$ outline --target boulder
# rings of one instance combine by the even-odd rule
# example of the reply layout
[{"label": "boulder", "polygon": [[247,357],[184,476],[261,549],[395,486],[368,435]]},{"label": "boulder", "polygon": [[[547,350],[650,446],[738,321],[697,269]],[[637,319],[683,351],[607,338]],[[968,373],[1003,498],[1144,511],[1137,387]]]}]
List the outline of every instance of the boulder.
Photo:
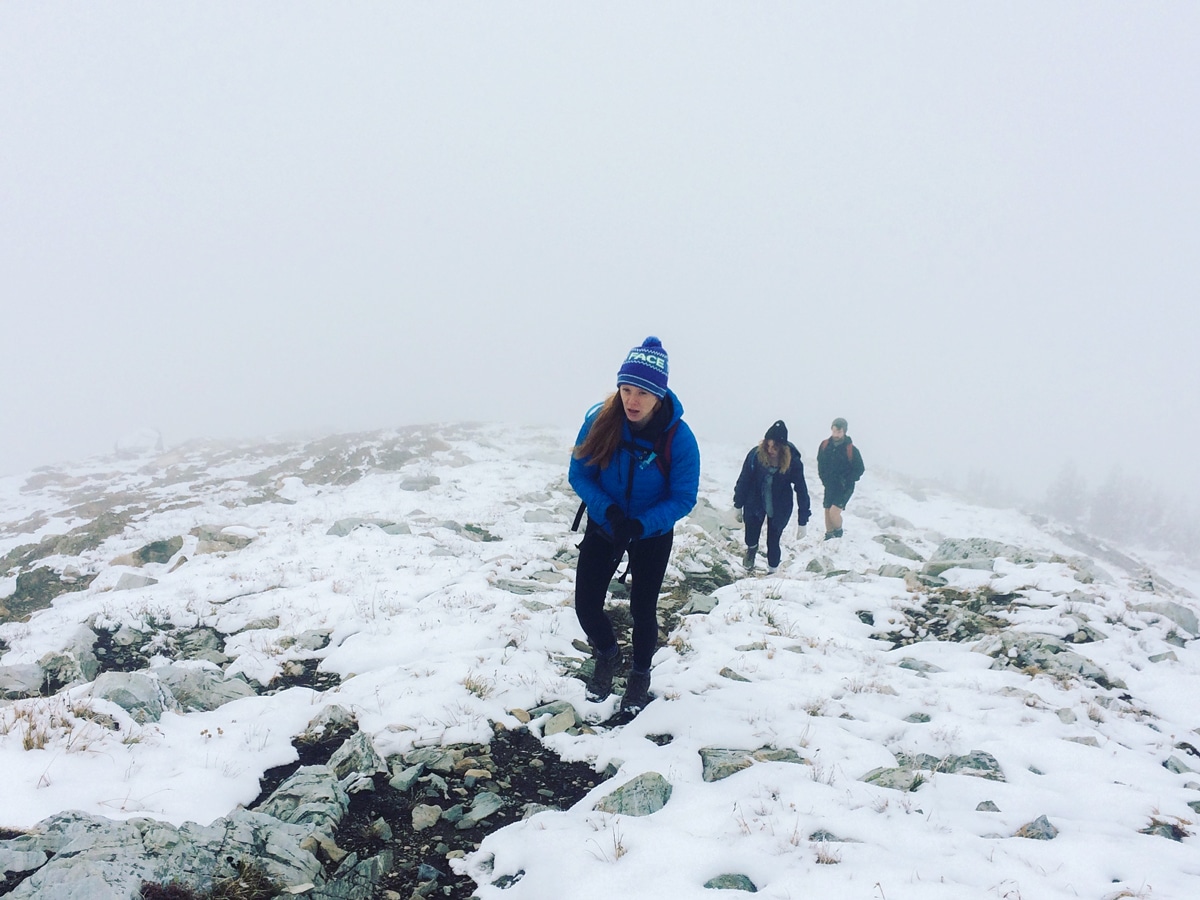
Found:
[{"label": "boulder", "polygon": [[658,772],[646,772],[637,776],[600,800],[595,808],[604,812],[632,816],[644,816],[652,814],[663,808],[670,799],[672,788],[669,782]]},{"label": "boulder", "polygon": [[221,672],[205,668],[177,666],[156,667],[152,672],[170,691],[178,707],[184,711],[210,711],[232,701],[256,695],[254,688],[241,677],[226,678]]},{"label": "boulder", "polygon": [[92,682],[90,693],[93,698],[107,700],[116,704],[126,711],[139,724],[158,721],[164,711],[175,706],[174,698],[156,678],[144,673],[107,672],[101,674]]}]

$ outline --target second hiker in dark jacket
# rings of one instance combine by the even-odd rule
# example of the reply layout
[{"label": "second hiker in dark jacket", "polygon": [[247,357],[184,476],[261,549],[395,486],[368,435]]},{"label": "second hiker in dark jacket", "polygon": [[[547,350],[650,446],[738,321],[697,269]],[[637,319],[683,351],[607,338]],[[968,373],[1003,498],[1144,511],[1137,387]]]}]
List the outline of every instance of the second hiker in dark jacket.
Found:
[{"label": "second hiker in dark jacket", "polygon": [[774,573],[781,561],[780,540],[789,520],[793,507],[792,496],[794,492],[798,527],[801,532],[810,518],[811,510],[800,452],[787,438],[787,426],[780,419],[770,426],[761,442],[747,455],[734,490],[734,507],[740,510],[745,526],[746,554],[743,561],[748,570],[753,568],[763,524],[767,523],[767,553],[768,571]]},{"label": "second hiker in dark jacket", "polygon": [[843,537],[842,512],[846,507],[857,482],[864,474],[865,468],[861,455],[846,432],[848,422],[839,416],[832,421],[831,436],[820,444],[817,456],[819,477],[824,487],[824,501],[826,533],[825,540]]}]

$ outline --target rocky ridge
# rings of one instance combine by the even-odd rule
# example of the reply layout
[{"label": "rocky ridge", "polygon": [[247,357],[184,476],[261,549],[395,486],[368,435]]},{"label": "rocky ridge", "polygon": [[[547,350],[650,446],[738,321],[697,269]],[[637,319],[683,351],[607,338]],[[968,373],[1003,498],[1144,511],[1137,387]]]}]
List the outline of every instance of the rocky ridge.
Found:
[{"label": "rocky ridge", "polygon": [[[252,862],[279,892],[310,897],[468,896],[480,886],[508,889],[527,873],[500,871],[484,835],[552,808],[568,809],[590,794],[589,807],[610,816],[647,817],[670,805],[672,774],[648,770],[626,780],[619,761],[588,755],[611,726],[549,684],[473,726],[478,741],[430,741],[419,723],[362,718],[338,701],[358,673],[327,665],[348,634],[338,623],[290,613],[309,584],[322,585],[363,623],[406,614],[402,602],[380,607],[379,589],[354,582],[354,563],[389,552],[387,540],[419,540],[426,559],[473,557],[489,562],[482,594],[463,599],[443,585],[441,597],[489,613],[501,602],[514,622],[568,615],[574,541],[564,532],[575,502],[560,473],[563,447],[548,436],[523,437],[528,464],[547,468],[545,487],[494,505],[463,503],[463,521],[430,516],[415,505],[370,499],[384,484],[394,497],[470,490],[497,476],[488,459],[505,454],[506,431],[464,426],[343,437],[265,447],[200,445],[104,467],[38,471],[8,506],[28,511],[1,529],[0,732],[29,753],[139,739],[147,730],[244,701],[306,691],[320,711],[288,737],[295,760],[262,771],[257,797],[202,826],[141,816],[113,819],[82,812],[61,811],[0,839],[0,894],[31,898],[50,883],[65,897],[138,896],[144,885],[177,883],[208,892]],[[1110,717],[1154,728],[1155,712],[1130,692],[1125,667],[1168,665],[1198,637],[1195,597],[1132,557],[1095,555],[1038,548],[980,537],[948,537],[866,503],[859,514],[874,533],[853,548],[810,544],[789,566],[786,579],[809,590],[862,588],[855,615],[874,644],[915,677],[937,677],[938,667],[906,652],[936,643],[958,643],[990,659],[990,668],[1085,693],[1095,714],[1082,719],[1068,705],[1052,711],[1064,724],[1097,724]],[[713,487],[681,528],[661,615],[663,641],[681,666],[699,653],[689,643],[740,602],[738,529]],[[932,778],[957,774],[1003,783],[1006,766],[987,750],[932,754],[890,749],[891,763],[862,770],[857,780],[884,790],[915,796]],[[715,675],[753,687],[781,654],[811,655],[818,637],[788,621],[785,589],[774,604],[751,611],[762,626],[760,639],[743,644]],[[804,744],[772,741],[757,746],[697,746],[702,783],[717,783],[755,766],[792,765],[816,772],[821,762]],[[301,542],[287,530],[341,544],[345,567],[303,571],[293,558]],[[1180,776],[1181,796],[1199,798],[1195,742],[1179,739],[1157,764]],[[577,641],[551,656],[564,679],[587,676],[586,646]],[[1190,820],[1152,815],[1142,833],[1180,841],[1191,838]],[[1116,632],[1135,635],[1143,658],[1112,660],[1094,652]],[[1057,832],[1049,818],[1036,815],[1003,835],[1052,840]],[[505,558],[504,546],[525,531],[538,535],[538,559]],[[41,623],[63,635],[54,650],[26,658]],[[804,838],[818,856],[850,838],[817,828]],[[749,874],[728,871],[704,886],[754,890]],[[466,674],[462,687],[479,701],[496,691],[485,676]],[[361,514],[312,517],[332,497]],[[1070,591],[1039,586],[1051,570],[1076,584]],[[831,716],[837,697],[803,710],[807,716]],[[644,736],[655,746],[669,746],[678,736],[659,731]],[[1030,689],[1022,702],[1045,708],[1044,693]],[[276,611],[263,615],[263,595],[278,598]],[[173,588],[199,566],[204,574]],[[524,631],[508,638],[517,653]]]}]

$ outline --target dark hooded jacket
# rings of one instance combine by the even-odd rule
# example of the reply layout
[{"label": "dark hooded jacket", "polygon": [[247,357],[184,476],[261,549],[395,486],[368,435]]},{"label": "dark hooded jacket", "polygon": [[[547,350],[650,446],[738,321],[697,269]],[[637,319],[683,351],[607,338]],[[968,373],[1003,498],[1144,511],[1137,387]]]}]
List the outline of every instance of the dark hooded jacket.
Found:
[{"label": "dark hooded jacket", "polygon": [[835,445],[832,438],[827,438],[820,444],[817,456],[819,478],[826,489],[839,492],[852,488],[865,472],[865,467],[860,453],[853,443],[848,434],[840,445]]},{"label": "dark hooded jacket", "polygon": [[[774,517],[787,521],[793,507],[792,495],[794,491],[799,524],[806,525],[811,515],[811,509],[800,451],[788,441],[791,457],[790,468],[785,472],[776,472],[772,478],[771,495]],[[746,518],[763,518],[766,514],[763,484],[770,472],[761,462],[758,455],[759,451],[757,445],[747,455],[735,487],[733,505],[742,510]]]}]

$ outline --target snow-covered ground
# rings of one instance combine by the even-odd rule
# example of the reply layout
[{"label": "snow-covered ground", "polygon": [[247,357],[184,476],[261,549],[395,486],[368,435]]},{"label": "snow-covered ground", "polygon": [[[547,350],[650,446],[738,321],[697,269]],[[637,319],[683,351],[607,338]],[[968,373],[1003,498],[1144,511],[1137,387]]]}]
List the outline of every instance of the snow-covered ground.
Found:
[{"label": "snow-covered ground", "polygon": [[[982,509],[869,470],[850,505],[842,541],[821,542],[819,487],[810,461],[815,514],[806,539],[788,532],[779,574],[743,576],[719,590],[711,613],[686,615],[654,659],[653,702],[627,726],[546,736],[559,755],[617,773],[571,809],[544,812],[488,836],[459,866],[477,879],[479,898],[712,897],[703,884],[721,873],[740,873],[773,898],[1189,898],[1200,892],[1197,813],[1200,773],[1167,769],[1172,757],[1200,771],[1200,757],[1177,745],[1200,745],[1200,643],[1161,611],[1164,603],[1197,613],[1200,573],[1159,559],[1153,570],[1171,586],[1147,592],[1146,573],[1094,562],[1112,580],[1080,581],[1080,551],[1018,511]],[[206,823],[257,797],[264,770],[296,759],[290,741],[325,704],[350,708],[383,756],[425,745],[488,741],[493,723],[521,727],[513,712],[565,698],[591,722],[603,722],[620,700],[590,704],[570,665],[582,636],[572,608],[575,497],[564,477],[572,434],[501,426],[433,426],[395,434],[346,437],[296,453],[297,445],[181,448],[158,457],[99,460],[0,481],[0,556],[78,526],[95,515],[85,500],[128,513],[129,524],[94,548],[36,563],[97,576],[84,591],[63,594],[27,621],[0,624],[1,666],[32,664],[63,648],[80,624],[210,626],[229,635],[227,669],[265,687],[293,661],[314,655],[292,639],[310,630],[331,632],[320,667],[344,678],[334,690],[295,688],[230,702],[210,712],[170,712],[143,726],[81,683],[52,696],[0,703],[0,827],[23,828],[61,810]],[[1034,562],[997,558],[992,569],[951,568],[941,576],[964,596],[1013,595],[998,611],[1014,633],[1070,637],[1085,623],[1102,637],[1071,646],[1122,686],[1103,688],[1096,681],[993,665],[998,638],[919,640],[894,649],[885,634],[905,635],[925,590],[912,579],[877,575],[881,565],[922,566],[888,553],[876,537],[887,533],[928,559],[944,538],[984,538],[1022,549]],[[744,448],[702,444],[701,504],[679,527],[668,583],[740,557],[740,534],[728,506]],[[999,762],[999,778],[922,769],[918,787],[907,792],[864,782],[864,775],[920,753],[943,759],[982,751]],[[644,818],[597,812],[595,802],[638,774],[654,771],[673,786],[666,807]],[[700,750],[792,749],[805,763],[758,762],[721,781],[704,781]],[[185,543],[172,562],[134,568],[113,560],[176,535]],[[198,553],[198,525],[254,539],[236,552]],[[335,522],[370,517],[406,528],[356,527],[343,536],[328,533]],[[1014,836],[1041,815],[1059,832],[1051,841]],[[352,477],[311,477],[335,450]],[[153,575],[153,586],[117,589],[129,573]],[[0,603],[16,589],[16,575],[0,572]],[[1142,832],[1155,824],[1177,828],[1182,841]],[[116,731],[94,721],[97,711],[121,724]]]}]

